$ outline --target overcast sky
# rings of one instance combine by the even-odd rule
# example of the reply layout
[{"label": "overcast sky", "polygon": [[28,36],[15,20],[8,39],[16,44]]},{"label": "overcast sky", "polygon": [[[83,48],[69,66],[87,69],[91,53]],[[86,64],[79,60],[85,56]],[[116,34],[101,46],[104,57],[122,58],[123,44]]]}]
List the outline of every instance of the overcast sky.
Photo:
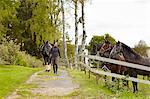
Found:
[{"label": "overcast sky", "polygon": [[[86,41],[88,45],[88,43],[92,37],[92,35],[102,35],[106,33],[108,33],[112,35],[115,39],[120,41],[123,42],[131,47],[138,43],[139,40],[145,40],[148,45],[150,46],[150,0],[91,0],[91,3],[86,3],[85,13],[86,21],[86,27],[87,39]],[[68,30],[71,37],[72,38],[74,38],[74,18],[71,18],[67,20],[71,26]],[[82,33],[82,29],[80,29],[79,34],[80,36]],[[81,24],[78,26],[81,27]]]}]

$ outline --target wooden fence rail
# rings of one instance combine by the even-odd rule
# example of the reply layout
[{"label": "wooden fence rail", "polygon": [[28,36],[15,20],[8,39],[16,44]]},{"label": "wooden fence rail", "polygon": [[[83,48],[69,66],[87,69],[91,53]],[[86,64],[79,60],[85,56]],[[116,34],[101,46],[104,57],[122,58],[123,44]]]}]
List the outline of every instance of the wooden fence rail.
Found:
[{"label": "wooden fence rail", "polygon": [[[100,75],[105,75],[114,77],[127,80],[138,82],[146,84],[150,84],[150,81],[146,80],[144,80],[132,77],[126,77],[126,76],[113,73],[102,71],[93,69],[89,66],[85,64],[82,62],[78,62],[78,64],[80,64],[86,68],[88,70],[93,73]],[[89,76],[90,76],[90,75],[89,74]]]},{"label": "wooden fence rail", "polygon": [[[94,60],[102,61],[106,62],[120,65],[124,66],[138,69],[143,70],[150,72],[150,67],[142,65],[130,63],[122,61],[120,61],[108,58],[98,56],[88,55],[81,54],[77,56],[80,57],[84,57]],[[85,74],[87,69],[89,72],[89,78],[90,76],[90,72],[91,72],[97,75],[105,75],[118,78],[127,80],[132,81],[138,82],[146,84],[150,84],[150,81],[146,80],[144,80],[132,77],[126,77],[126,76],[113,73],[102,71],[94,69],[91,68],[89,64],[85,64],[84,62],[80,62],[79,60],[78,64],[82,66],[86,69],[85,72]],[[73,63],[70,64],[74,65]],[[69,60],[71,60],[70,58]]]},{"label": "wooden fence rail", "polygon": [[87,58],[96,60],[103,61],[111,63],[120,65],[124,66],[138,69],[148,71],[150,72],[150,67],[142,65],[136,64],[131,63],[117,60],[112,59],[103,57],[90,55],[78,55],[82,57],[87,57]]}]

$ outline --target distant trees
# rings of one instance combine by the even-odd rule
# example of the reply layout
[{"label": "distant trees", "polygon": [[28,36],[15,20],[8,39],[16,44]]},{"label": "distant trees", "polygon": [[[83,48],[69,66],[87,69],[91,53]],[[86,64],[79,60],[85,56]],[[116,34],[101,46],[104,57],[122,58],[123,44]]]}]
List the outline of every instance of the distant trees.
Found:
[{"label": "distant trees", "polygon": [[145,41],[144,40],[140,40],[137,45],[135,45],[133,49],[139,54],[142,56],[147,57],[148,57],[147,52],[148,47]]}]

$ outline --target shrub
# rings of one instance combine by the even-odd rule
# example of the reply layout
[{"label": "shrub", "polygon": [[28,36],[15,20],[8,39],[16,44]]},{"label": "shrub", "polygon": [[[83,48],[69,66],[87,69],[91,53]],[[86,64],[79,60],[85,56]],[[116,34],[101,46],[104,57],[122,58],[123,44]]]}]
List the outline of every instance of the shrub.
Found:
[{"label": "shrub", "polygon": [[0,45],[0,64],[11,64],[15,65],[28,66],[37,67],[42,66],[42,61],[37,59],[35,58],[37,57],[34,57],[28,54],[24,51],[20,51],[20,44],[14,43],[17,41],[10,40],[8,41],[7,39],[3,39],[1,44]]}]

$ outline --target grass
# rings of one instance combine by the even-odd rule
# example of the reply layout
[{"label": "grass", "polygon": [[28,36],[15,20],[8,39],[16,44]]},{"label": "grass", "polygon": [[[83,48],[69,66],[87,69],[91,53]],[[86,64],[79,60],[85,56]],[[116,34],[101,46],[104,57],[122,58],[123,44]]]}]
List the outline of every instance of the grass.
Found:
[{"label": "grass", "polygon": [[81,98],[90,98],[94,99],[92,98],[96,99],[94,98],[99,99],[104,99],[104,97],[107,98],[113,97],[112,94],[113,96],[112,92],[105,87],[104,88],[104,83],[101,83],[100,81],[99,85],[97,85],[95,80],[94,76],[91,75],[91,77],[89,80],[88,75],[85,75],[84,72],[82,72],[74,70],[68,70],[70,75],[71,75],[75,82],[76,84],[77,82],[80,86],[80,88],[74,93],[71,94],[74,95],[75,95]]},{"label": "grass", "polygon": [[3,98],[12,93],[17,87],[28,79],[30,75],[39,70],[38,68],[32,68],[20,66],[4,65],[0,65],[0,98]]},{"label": "grass", "polygon": [[[29,91],[30,89],[38,87],[37,86],[37,85],[33,83],[34,84],[26,84],[22,82],[26,81],[31,74],[39,70],[40,69],[35,69],[26,67],[18,66],[0,66],[0,99],[8,95],[17,88],[17,94],[21,96],[21,99],[25,99],[29,98],[31,99],[36,97],[38,99],[73,99],[71,98],[80,99],[150,99],[150,85],[140,84],[139,85],[139,92],[135,94],[133,93],[132,92],[132,85],[130,81],[129,85],[130,83],[130,89],[126,90],[127,89],[123,90],[114,92],[109,88],[105,86],[104,80],[101,76],[98,86],[96,83],[95,76],[91,75],[91,77],[89,80],[88,75],[87,73],[85,76],[84,72],[82,72],[80,71],[67,69],[67,70],[72,78],[73,78],[74,83],[78,83],[80,86],[80,87],[70,94],[65,96],[51,96],[53,97],[38,94],[34,94]],[[49,79],[47,80],[56,80],[51,78],[57,75],[55,75],[52,73],[42,72],[38,74],[39,78],[41,76],[49,76]],[[65,68],[60,68],[63,69]]]},{"label": "grass", "polygon": [[85,75],[84,72],[79,71],[75,70],[68,70],[69,74],[71,75],[74,80],[74,82],[80,84],[80,88],[75,92],[69,95],[72,96],[77,96],[84,99],[86,98],[103,99],[113,99],[111,98],[116,99],[116,98],[119,99],[150,99],[150,85],[143,84],[139,83],[138,88],[139,88],[139,92],[135,94],[133,93],[132,92],[132,85],[131,81],[129,84],[131,85],[129,85],[130,89],[127,89],[127,86],[125,89],[123,86],[121,90],[116,90],[116,92],[114,92],[110,89],[107,87],[105,87],[104,79],[101,77],[99,81],[99,82],[98,86],[96,83],[95,76],[91,76],[90,80],[88,77],[88,74]]}]

